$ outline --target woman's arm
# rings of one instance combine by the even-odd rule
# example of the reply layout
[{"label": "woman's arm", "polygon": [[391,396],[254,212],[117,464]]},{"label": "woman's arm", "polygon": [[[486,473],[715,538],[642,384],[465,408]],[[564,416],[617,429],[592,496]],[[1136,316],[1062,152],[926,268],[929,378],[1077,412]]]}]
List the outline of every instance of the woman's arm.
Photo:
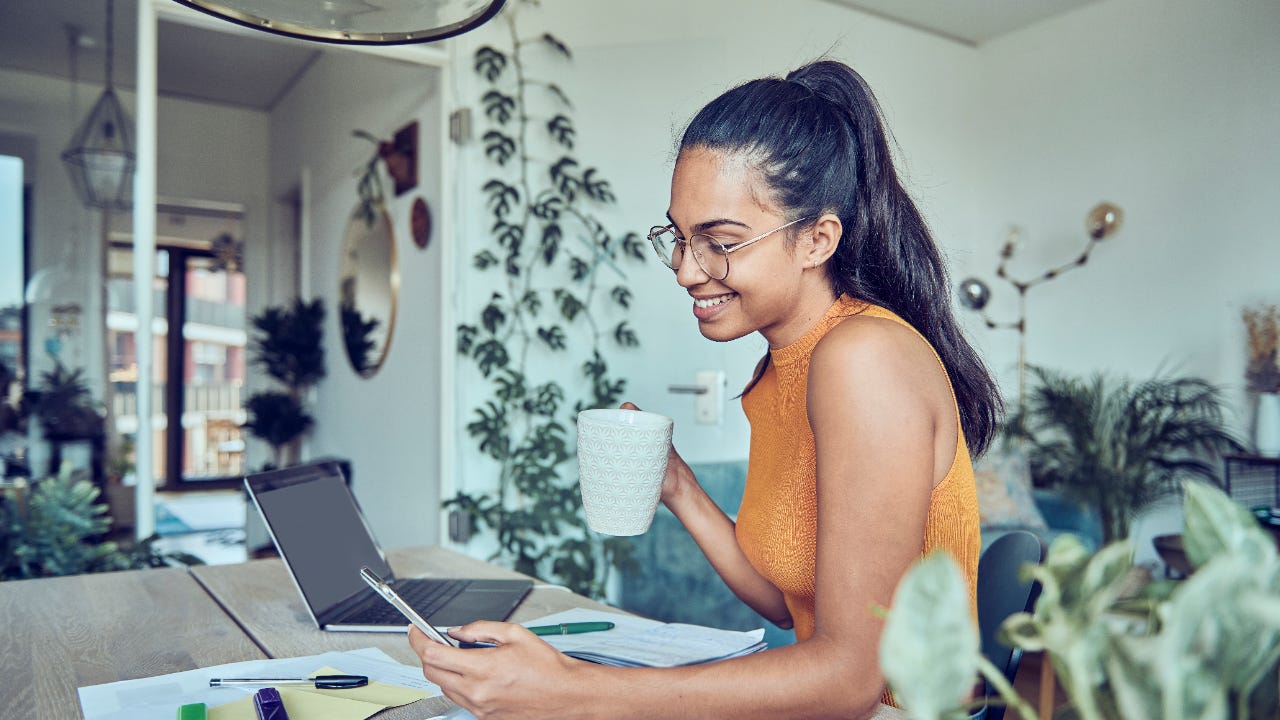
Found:
[{"label": "woman's arm", "polygon": [[751,565],[737,542],[734,523],[715,503],[696,481],[690,468],[673,448],[667,474],[679,476],[670,494],[664,484],[663,501],[688,531],[713,567],[736,596],[766,619],[783,629],[790,629],[793,623],[781,592]]}]

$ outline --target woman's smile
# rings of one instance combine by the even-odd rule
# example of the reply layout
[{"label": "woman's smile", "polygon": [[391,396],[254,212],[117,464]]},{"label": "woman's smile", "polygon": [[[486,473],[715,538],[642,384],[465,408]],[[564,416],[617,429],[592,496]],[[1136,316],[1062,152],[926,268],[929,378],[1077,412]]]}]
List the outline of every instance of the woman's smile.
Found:
[{"label": "woman's smile", "polygon": [[726,310],[729,303],[738,297],[737,293],[730,292],[724,294],[702,297],[694,297],[693,310],[695,317],[702,322],[711,320]]}]

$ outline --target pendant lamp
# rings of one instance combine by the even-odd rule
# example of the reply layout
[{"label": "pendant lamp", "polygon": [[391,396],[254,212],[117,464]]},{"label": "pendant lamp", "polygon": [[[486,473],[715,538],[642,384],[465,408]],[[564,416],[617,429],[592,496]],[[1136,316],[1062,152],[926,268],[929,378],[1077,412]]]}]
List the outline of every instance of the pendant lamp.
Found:
[{"label": "pendant lamp", "polygon": [[135,158],[131,136],[131,121],[125,113],[113,88],[113,55],[114,49],[113,10],[114,0],[107,0],[106,33],[105,89],[61,156],[66,166],[78,194],[86,205],[106,209],[126,209],[130,207]]},{"label": "pendant lamp", "polygon": [[496,15],[506,0],[174,0],[180,4],[247,27],[301,39],[345,44],[386,45],[431,42],[462,34],[483,24]]}]

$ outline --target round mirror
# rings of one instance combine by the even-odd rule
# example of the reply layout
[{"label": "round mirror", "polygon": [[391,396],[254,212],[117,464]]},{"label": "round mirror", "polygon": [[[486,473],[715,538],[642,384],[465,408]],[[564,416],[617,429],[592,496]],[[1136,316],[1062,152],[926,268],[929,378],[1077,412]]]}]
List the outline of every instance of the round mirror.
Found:
[{"label": "round mirror", "polygon": [[389,216],[381,203],[360,203],[349,220],[344,238],[340,274],[339,308],[343,338],[347,355],[356,373],[363,377],[372,377],[384,361],[390,344],[396,316],[399,276],[393,232]]}]

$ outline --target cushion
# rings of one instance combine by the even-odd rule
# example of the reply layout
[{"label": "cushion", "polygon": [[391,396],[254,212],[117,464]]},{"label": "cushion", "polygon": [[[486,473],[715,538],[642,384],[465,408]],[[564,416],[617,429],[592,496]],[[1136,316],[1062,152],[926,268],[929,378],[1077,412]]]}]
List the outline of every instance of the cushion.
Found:
[{"label": "cushion", "polygon": [[1024,455],[1016,449],[1009,448],[989,453],[973,465],[981,525],[984,529],[1011,528],[1023,528],[1035,531],[1044,531],[1048,529],[1045,519],[1036,505],[1031,491],[1029,466]]}]

